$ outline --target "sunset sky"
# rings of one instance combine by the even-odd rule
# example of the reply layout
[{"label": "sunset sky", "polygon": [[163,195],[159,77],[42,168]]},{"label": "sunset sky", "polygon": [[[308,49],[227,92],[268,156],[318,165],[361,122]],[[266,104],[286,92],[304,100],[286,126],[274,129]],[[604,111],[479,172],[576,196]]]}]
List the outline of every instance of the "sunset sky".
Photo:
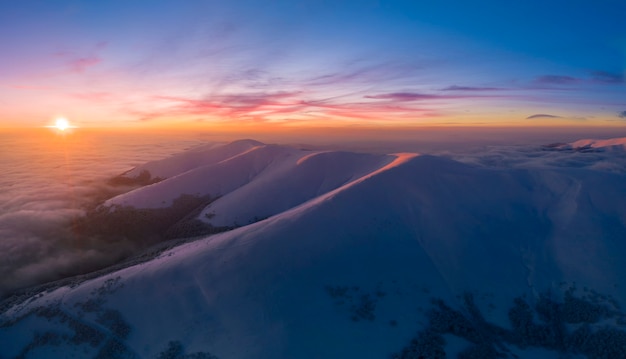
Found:
[{"label": "sunset sky", "polygon": [[204,1],[122,0],[100,1],[0,1],[0,127],[47,126],[62,116],[78,127],[250,126],[342,126],[509,125],[626,126],[626,0],[565,1],[345,1],[333,0]]}]

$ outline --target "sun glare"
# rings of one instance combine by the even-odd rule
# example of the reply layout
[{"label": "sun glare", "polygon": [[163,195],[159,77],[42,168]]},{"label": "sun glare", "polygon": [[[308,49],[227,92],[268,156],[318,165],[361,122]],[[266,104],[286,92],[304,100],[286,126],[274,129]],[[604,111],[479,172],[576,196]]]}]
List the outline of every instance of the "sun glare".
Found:
[{"label": "sun glare", "polygon": [[70,127],[70,125],[67,119],[63,118],[58,118],[55,123],[55,126],[58,130],[63,131],[64,131]]}]

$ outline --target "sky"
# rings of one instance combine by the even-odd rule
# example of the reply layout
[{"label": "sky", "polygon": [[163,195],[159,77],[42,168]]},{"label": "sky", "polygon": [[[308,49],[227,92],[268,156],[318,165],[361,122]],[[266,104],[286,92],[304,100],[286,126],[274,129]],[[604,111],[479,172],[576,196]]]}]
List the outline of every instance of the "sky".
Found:
[{"label": "sky", "polygon": [[514,1],[374,1],[309,0],[225,1],[196,0],[22,1],[0,0],[0,128],[50,125],[58,117],[66,117],[76,127],[152,127],[253,128],[454,126],[626,126],[626,2],[622,0]]}]

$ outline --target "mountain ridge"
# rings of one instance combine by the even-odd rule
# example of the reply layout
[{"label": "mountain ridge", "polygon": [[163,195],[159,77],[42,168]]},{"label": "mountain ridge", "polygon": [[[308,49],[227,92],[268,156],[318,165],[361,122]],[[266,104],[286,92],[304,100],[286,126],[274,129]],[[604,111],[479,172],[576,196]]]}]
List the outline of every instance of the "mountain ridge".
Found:
[{"label": "mountain ridge", "polygon": [[[453,314],[444,306],[433,313],[433,300],[442,300],[471,321],[484,338],[497,338],[482,321],[510,330],[513,309],[521,310],[519,299],[538,306],[537,319],[545,293],[552,293],[554,301],[567,300],[572,288],[582,288],[585,296],[597,293],[596,302],[582,296],[580,308],[613,308],[604,302],[623,302],[626,298],[622,258],[626,250],[626,206],[616,199],[626,195],[624,174],[576,168],[487,168],[431,155],[399,154],[375,159],[386,163],[373,171],[258,222],[168,249],[155,259],[83,283],[74,288],[63,287],[10,308],[0,316],[0,337],[8,353],[18,353],[32,343],[20,334],[32,327],[62,333],[66,327],[57,315],[37,316],[36,307],[60,308],[61,312],[84,318],[91,325],[108,310],[116,311],[131,330],[127,337],[114,337],[127,357],[153,358],[163,352],[169,342],[178,342],[188,353],[203,352],[222,358],[291,358],[348,357],[379,358],[402,352],[419,330],[435,330],[434,313]],[[545,337],[529,348],[512,339],[490,339],[484,343],[504,355],[526,358],[556,358],[563,353],[593,352],[573,344],[550,344]],[[590,321],[590,339],[606,325],[619,328],[618,322],[626,317],[617,309],[602,309],[603,320]],[[474,348],[459,332],[445,335],[443,350],[450,355]],[[61,357],[74,347],[64,342],[57,347],[46,343],[47,357]],[[100,303],[95,315],[80,309],[89,302]],[[89,349],[94,356],[108,346],[106,339]],[[423,344],[419,344],[413,357],[429,352]],[[19,320],[20,313],[36,313]],[[42,357],[35,348],[28,355]]]}]

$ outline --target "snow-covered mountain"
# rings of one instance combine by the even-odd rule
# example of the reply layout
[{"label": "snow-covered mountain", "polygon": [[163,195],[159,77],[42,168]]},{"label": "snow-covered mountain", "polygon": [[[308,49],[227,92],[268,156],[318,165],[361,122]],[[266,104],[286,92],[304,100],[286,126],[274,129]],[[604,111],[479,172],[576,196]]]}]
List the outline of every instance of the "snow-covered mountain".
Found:
[{"label": "snow-covered mountain", "polygon": [[547,147],[557,150],[573,151],[592,152],[617,151],[622,151],[626,150],[626,138],[613,138],[611,139],[604,139],[600,140],[596,139],[584,139],[569,143],[562,144],[558,143],[550,145]]},{"label": "snow-covered mountain", "polygon": [[234,226],[245,224],[280,213],[379,169],[393,160],[394,156],[344,152],[312,151],[277,145],[266,145],[250,140],[242,140],[219,146],[190,151],[188,156],[184,153],[138,167],[129,172],[126,176],[138,176],[144,171],[167,180],[112,198],[104,206],[130,206],[136,208],[157,208],[171,206],[175,199],[185,194],[218,198],[198,217],[214,226]]},{"label": "snow-covered mountain", "polygon": [[[138,176],[145,170],[164,180],[109,200],[105,205],[150,208],[170,205],[180,194],[219,196],[197,218],[214,225],[249,224],[230,231],[194,240],[161,253],[156,258],[92,279],[5,301],[0,319],[0,358],[285,358],[497,358],[626,357],[626,316],[620,306],[626,303],[626,173],[575,166],[489,166],[434,156],[403,153],[384,156],[330,151],[318,152],[248,141],[242,141],[188,152],[132,170],[126,176]],[[543,150],[522,152],[533,159]],[[624,152],[613,151],[613,157],[623,161]]]}]

